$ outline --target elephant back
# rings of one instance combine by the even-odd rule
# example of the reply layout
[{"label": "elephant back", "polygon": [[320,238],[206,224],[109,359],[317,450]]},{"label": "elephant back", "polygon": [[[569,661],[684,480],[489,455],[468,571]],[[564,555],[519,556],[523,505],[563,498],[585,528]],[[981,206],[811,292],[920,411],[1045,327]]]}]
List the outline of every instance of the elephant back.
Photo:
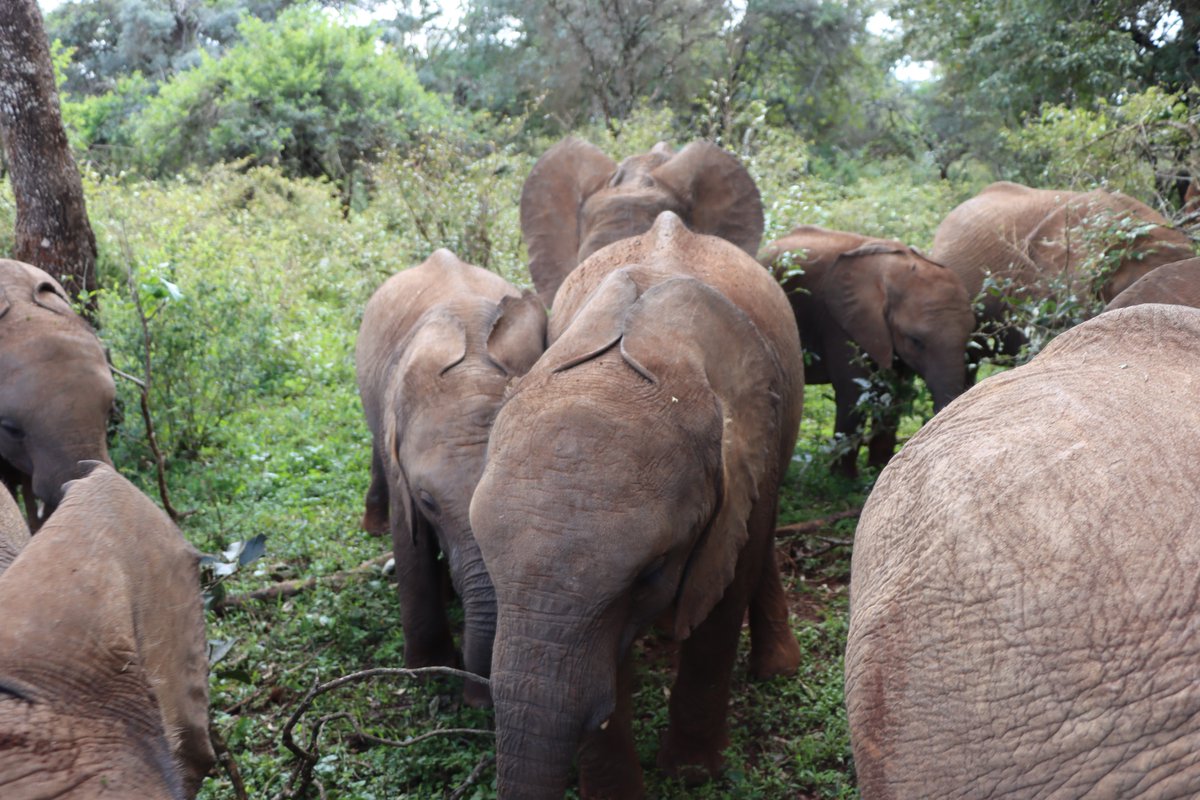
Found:
[{"label": "elephant back", "polygon": [[1152,764],[1170,764],[1150,795],[1191,796],[1200,780],[1200,693],[1192,670],[1200,651],[1193,625],[1200,560],[1200,521],[1194,512],[1200,484],[1194,465],[1200,457],[1200,309],[1149,305],[1106,313],[1059,336],[1028,364],[976,385],[919,431],[881,474],[856,530],[852,568],[850,625],[846,653],[846,699],[859,786],[865,798],[919,796],[1026,796],[1030,786],[1049,787],[1062,796],[1141,797]]},{"label": "elephant back", "polygon": [[1161,266],[1151,271],[1139,279],[1118,295],[1108,305],[1106,310],[1113,310],[1143,304],[1156,303],[1182,305],[1200,308],[1200,258],[1192,258]]}]

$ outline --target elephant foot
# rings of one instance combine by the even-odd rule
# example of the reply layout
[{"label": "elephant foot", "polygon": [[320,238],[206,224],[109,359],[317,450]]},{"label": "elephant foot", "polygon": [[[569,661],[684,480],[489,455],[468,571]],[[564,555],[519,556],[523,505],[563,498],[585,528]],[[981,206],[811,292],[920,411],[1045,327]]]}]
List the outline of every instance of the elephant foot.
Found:
[{"label": "elephant foot", "polygon": [[464,684],[463,697],[464,701],[469,707],[476,708],[491,708],[493,703],[489,687],[485,684],[480,683],[474,680],[466,679]]},{"label": "elephant foot", "polygon": [[657,766],[665,775],[682,780],[689,787],[697,786],[720,776],[726,763],[722,752],[728,744],[728,739],[723,732],[717,737],[689,737],[669,729],[660,748],[657,759]]},{"label": "elephant foot", "polygon": [[771,637],[770,643],[761,643],[752,639],[749,668],[752,677],[760,680],[795,674],[801,661],[802,654],[794,635],[789,629]]}]

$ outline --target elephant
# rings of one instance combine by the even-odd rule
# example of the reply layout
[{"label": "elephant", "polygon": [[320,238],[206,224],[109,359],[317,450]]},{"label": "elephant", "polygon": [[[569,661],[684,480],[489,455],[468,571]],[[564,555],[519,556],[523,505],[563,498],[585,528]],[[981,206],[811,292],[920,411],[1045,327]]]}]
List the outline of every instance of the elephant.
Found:
[{"label": "elephant", "polygon": [[[546,311],[533,293],[522,293],[496,274],[463,262],[443,248],[418,266],[392,275],[374,294],[366,306],[356,346],[357,382],[372,439],[372,477],[362,527],[377,534],[391,528],[408,668],[458,663],[445,607],[444,570],[438,554],[444,554],[453,586],[464,607],[463,661],[467,670],[486,677],[489,673],[495,621],[495,595],[468,522],[468,505],[483,466],[488,432],[511,379],[526,372],[545,348]],[[469,704],[488,705],[486,685],[468,680],[464,692]]]},{"label": "elephant", "polygon": [[[110,463],[107,448],[107,424],[115,396],[115,385],[103,346],[87,322],[73,311],[64,288],[46,272],[23,262],[0,259],[0,482],[15,496],[20,489],[31,528],[35,531],[60,502],[63,484],[75,476],[76,465],[85,459]],[[38,499],[43,507],[39,514]]]},{"label": "elephant", "polygon": [[[766,247],[759,260],[775,273],[787,293],[798,325],[806,359],[805,384],[832,383],[836,405],[835,432],[857,443],[864,421],[856,405],[872,369],[858,357],[861,349],[879,369],[894,369],[902,379],[914,372],[926,380],[937,412],[964,390],[966,377],[965,350],[975,323],[971,302],[957,274],[900,242],[804,225]],[[886,411],[875,419],[869,443],[869,464],[882,468],[895,450],[897,419]],[[851,477],[856,474],[857,444],[836,463],[839,471]]]},{"label": "elephant", "polygon": [[525,182],[520,198],[520,226],[528,248],[530,275],[547,308],[551,306],[561,282],[578,264],[605,245],[647,231],[662,211],[673,211],[694,231],[724,237],[753,256],[757,253],[764,226],[762,204],[757,186],[748,172],[732,154],[709,142],[693,142],[676,153],[663,141],[646,153],[627,157],[619,165],[596,146],[569,136],[540,157]]},{"label": "elephant", "polygon": [[208,733],[208,658],[198,570],[199,556],[166,515],[109,465],[85,461],[65,488],[62,503],[0,577],[0,744],[0,795],[6,797],[119,798],[192,798],[215,761]]},{"label": "elephant", "polygon": [[[1015,356],[1026,342],[1024,335],[1008,325],[1011,298],[1022,296],[1037,300],[1051,292],[1050,282],[1064,279],[1073,295],[1082,299],[1088,317],[1151,269],[1195,255],[1189,238],[1159,213],[1129,196],[1097,189],[1086,193],[1032,188],[1012,182],[996,182],[952,210],[936,230],[930,256],[958,273],[970,297],[979,297],[989,274],[1012,288],[983,293],[977,316],[983,334],[971,353],[973,363],[988,355]],[[1104,233],[1107,228],[1120,226],[1127,231],[1114,242]],[[995,335],[997,347],[988,346],[987,340]]]},{"label": "elephant", "polygon": [[548,350],[514,388],[493,424],[484,471],[471,503],[470,520],[496,589],[498,619],[491,687],[496,709],[498,790],[500,798],[561,798],[578,745],[581,792],[584,798],[637,798],[644,790],[631,732],[632,643],[655,621],[682,643],[670,707],[670,726],[657,760],[664,771],[698,781],[719,771],[727,738],[727,706],[739,632],[749,606],[752,674],[762,678],[794,671],[800,648],[791,630],[773,545],[777,490],[793,450],[801,413],[803,364],[795,323],[782,289],[754,259],[721,238],[691,232],[677,215],[665,211],[647,233],[612,244],[593,255],[564,280],[550,324]]},{"label": "elephant", "polygon": [[1106,310],[1118,309],[1146,303],[1158,303],[1184,305],[1200,308],[1200,258],[1192,258],[1158,267],[1145,275],[1115,297],[1107,306]]},{"label": "elephant", "polygon": [[1200,583],[1200,521],[1195,512],[1200,490],[1200,309],[1152,304],[1106,312],[1059,336],[1025,366],[990,377],[963,394],[912,438],[881,475],[864,509],[855,536],[851,570],[849,630],[845,656],[845,695],[858,783],[864,800],[936,797],[1194,797],[1200,794],[1200,688],[1195,673],[1200,645],[1196,624]]},{"label": "elephant", "polygon": [[4,572],[28,542],[30,536],[28,527],[15,500],[7,490],[0,486],[0,576]]}]

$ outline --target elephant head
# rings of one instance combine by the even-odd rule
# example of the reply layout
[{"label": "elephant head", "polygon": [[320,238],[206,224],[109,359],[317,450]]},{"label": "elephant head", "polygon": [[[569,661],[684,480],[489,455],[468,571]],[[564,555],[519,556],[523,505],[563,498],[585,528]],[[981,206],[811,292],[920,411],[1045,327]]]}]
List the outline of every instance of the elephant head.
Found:
[{"label": "elephant head", "polygon": [[588,256],[606,245],[648,231],[661,212],[672,211],[692,230],[722,237],[755,256],[764,226],[760,195],[752,177],[732,154],[708,142],[692,142],[677,153],[661,142],[648,153],[629,157],[618,165],[594,145],[569,137],[548,150],[535,165],[523,187],[520,204],[521,226],[529,251],[531,276],[546,305],[550,306],[563,279]]},{"label": "elephant head", "polygon": [[[749,317],[712,286],[650,265],[616,269],[603,280],[501,409],[490,438],[488,461],[471,504],[471,521],[496,588],[499,615],[491,686],[496,705],[498,784],[501,798],[561,798],[575,750],[580,745],[582,795],[638,797],[642,782],[629,734],[629,651],[636,636],[654,621],[668,617],[675,637],[687,638],[672,703],[672,732],[685,716],[701,729],[711,767],[724,743],[728,671],[745,607],[747,576],[761,573],[765,526],[773,528],[781,422],[781,366]],[[669,734],[663,765],[680,754]]]},{"label": "elephant head", "polygon": [[897,357],[924,379],[932,395],[935,411],[940,410],[964,390],[966,375],[965,353],[967,341],[974,327],[974,318],[965,288],[953,272],[899,243],[873,242],[839,254],[825,275],[817,294],[841,328],[880,368],[891,369]]},{"label": "elephant head", "polygon": [[0,576],[4,572],[28,542],[30,536],[28,527],[14,499],[6,489],[0,486]]},{"label": "elephant head", "polygon": [[6,796],[115,796],[135,798],[193,797],[215,760],[208,736],[208,661],[198,574],[199,556],[160,509],[107,465],[92,461],[79,466],[85,477],[68,482],[61,505],[0,578],[0,608],[4,608],[5,624],[0,627],[0,742],[0,786]]},{"label": "elephant head", "polygon": [[[88,324],[71,309],[66,293],[57,281],[40,269],[21,262],[0,259],[0,480],[13,491],[21,487],[33,529],[53,511],[62,497],[62,486],[76,475],[76,465],[83,460],[108,461],[106,429],[116,390],[103,348]],[[39,517],[33,495],[45,505]]]},{"label": "elephant head", "polygon": [[[468,671],[485,676],[489,673],[495,620],[495,601],[492,586],[470,526],[467,509],[483,466],[490,426],[512,379],[525,373],[545,348],[546,312],[533,293],[520,294],[500,277],[458,260],[448,251],[439,251],[421,265],[391,277],[369,302],[360,333],[357,355],[360,387],[379,461],[375,468],[387,501],[405,636],[405,656],[408,667],[456,664],[456,654],[445,613],[439,552],[444,554],[449,576],[464,608],[463,660]],[[488,703],[487,690],[479,683],[467,682],[466,699],[477,706]]]}]

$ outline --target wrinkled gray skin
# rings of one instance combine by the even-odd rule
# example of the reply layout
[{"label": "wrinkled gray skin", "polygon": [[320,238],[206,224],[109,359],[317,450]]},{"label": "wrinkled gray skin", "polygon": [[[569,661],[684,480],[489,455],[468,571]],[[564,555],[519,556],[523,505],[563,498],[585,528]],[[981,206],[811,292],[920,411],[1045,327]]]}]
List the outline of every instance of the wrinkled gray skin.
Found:
[{"label": "wrinkled gray skin", "polygon": [[0,486],[0,576],[28,542],[30,536],[28,527],[15,501],[6,489]]},{"label": "wrinkled gray skin", "polygon": [[572,270],[594,252],[611,243],[648,231],[661,212],[672,211],[693,231],[723,237],[753,256],[757,253],[763,230],[763,211],[758,189],[748,172],[732,154],[708,142],[693,142],[677,152],[661,141],[650,152],[629,157],[617,164],[596,146],[569,136],[546,152],[535,165],[523,187],[520,203],[521,228],[529,251],[531,276],[545,304],[551,307],[560,284]]},{"label": "wrinkled gray skin", "polygon": [[[855,406],[873,369],[861,363],[860,351],[881,368],[895,371],[903,381],[914,372],[923,378],[931,393],[937,412],[964,390],[966,378],[965,346],[974,327],[974,317],[968,296],[957,274],[900,242],[810,226],[800,226],[765,248],[759,261],[771,268],[787,293],[798,324],[806,357],[805,384],[830,383],[834,386],[836,406],[835,433],[857,440],[865,420]],[[877,468],[885,465],[895,449],[898,417],[885,411],[874,419],[869,445],[869,463]],[[838,462],[838,470],[852,477],[856,472],[856,452],[851,451]]]},{"label": "wrinkled gray skin", "polygon": [[1141,304],[1154,303],[1185,305],[1200,308],[1200,258],[1194,258],[1161,266],[1146,274],[1114,298],[1108,305],[1106,310],[1119,309]]},{"label": "wrinkled gray skin", "polygon": [[856,531],[852,566],[850,626],[846,654],[846,699],[858,782],[863,798],[1191,798],[1200,795],[1200,633],[1196,625],[1200,592],[1200,402],[1200,310],[1180,306],[1144,305],[1103,314],[1059,336],[1027,365],[987,379],[960,397],[914,436],[880,476]]},{"label": "wrinkled gray skin", "polygon": [[[988,273],[1003,281],[1011,279],[1014,288],[1026,291],[1031,298],[1045,296],[1047,279],[1067,276],[1081,298],[1107,302],[1153,268],[1195,255],[1189,239],[1183,232],[1170,228],[1168,220],[1145,204],[1122,194],[1097,189],[1086,193],[1032,188],[1009,182],[996,182],[951,211],[936,230],[930,257],[957,272],[971,298],[978,296]],[[1130,245],[1130,253],[1098,288],[1090,286],[1090,278],[1078,268],[1095,255],[1096,243],[1088,243],[1088,219],[1105,227],[1126,218],[1155,226]],[[1001,330],[1009,307],[1002,298],[990,294],[983,296],[978,321],[984,331]],[[1026,341],[1018,331],[1002,330],[999,352],[1014,356]],[[988,353],[984,339],[970,353],[974,361]]]},{"label": "wrinkled gray skin", "polygon": [[[546,312],[537,297],[517,290],[498,275],[460,261],[448,250],[438,250],[419,266],[395,274],[378,289],[366,307],[356,349],[359,390],[373,439],[372,483],[367,496],[363,527],[378,535],[391,528],[408,667],[458,664],[445,606],[444,567],[464,606],[463,662],[467,670],[486,677],[489,673],[495,622],[495,595],[469,524],[468,506],[483,466],[488,433],[510,380],[526,371],[545,348]],[[467,681],[465,698],[475,706],[489,703],[485,685]]]},{"label": "wrinkled gray skin", "polygon": [[587,798],[638,798],[644,790],[631,732],[632,642],[655,620],[682,642],[670,707],[670,723],[657,762],[666,772],[697,781],[720,771],[727,733],[729,685],[742,621],[749,606],[752,646],[750,669],[758,677],[792,672],[800,659],[774,557],[773,537],[778,487],[794,446],[802,405],[802,361],[794,319],[781,288],[750,256],[722,239],[691,233],[675,214],[663,213],[649,232],[598,251],[566,279],[549,327],[552,344],[500,410],[490,439],[488,461],[472,502],[471,521],[496,588],[499,618],[491,681],[496,707],[498,789],[501,798],[561,798],[578,748],[581,794]]},{"label": "wrinkled gray skin", "polygon": [[0,743],[0,798],[150,798],[192,798],[215,760],[208,736],[208,663],[196,553],[162,511],[110,467],[92,461],[80,467],[88,476],[69,482],[61,505],[0,578]]},{"label": "wrinkled gray skin", "polygon": [[[77,476],[76,465],[83,460],[98,460],[110,464],[106,444],[106,429],[116,390],[103,348],[89,325],[71,309],[64,289],[47,273],[26,263],[0,259],[0,481],[15,496],[20,488],[31,528],[35,531],[61,500],[63,484]],[[38,513],[37,500],[43,503],[42,513]]]}]

